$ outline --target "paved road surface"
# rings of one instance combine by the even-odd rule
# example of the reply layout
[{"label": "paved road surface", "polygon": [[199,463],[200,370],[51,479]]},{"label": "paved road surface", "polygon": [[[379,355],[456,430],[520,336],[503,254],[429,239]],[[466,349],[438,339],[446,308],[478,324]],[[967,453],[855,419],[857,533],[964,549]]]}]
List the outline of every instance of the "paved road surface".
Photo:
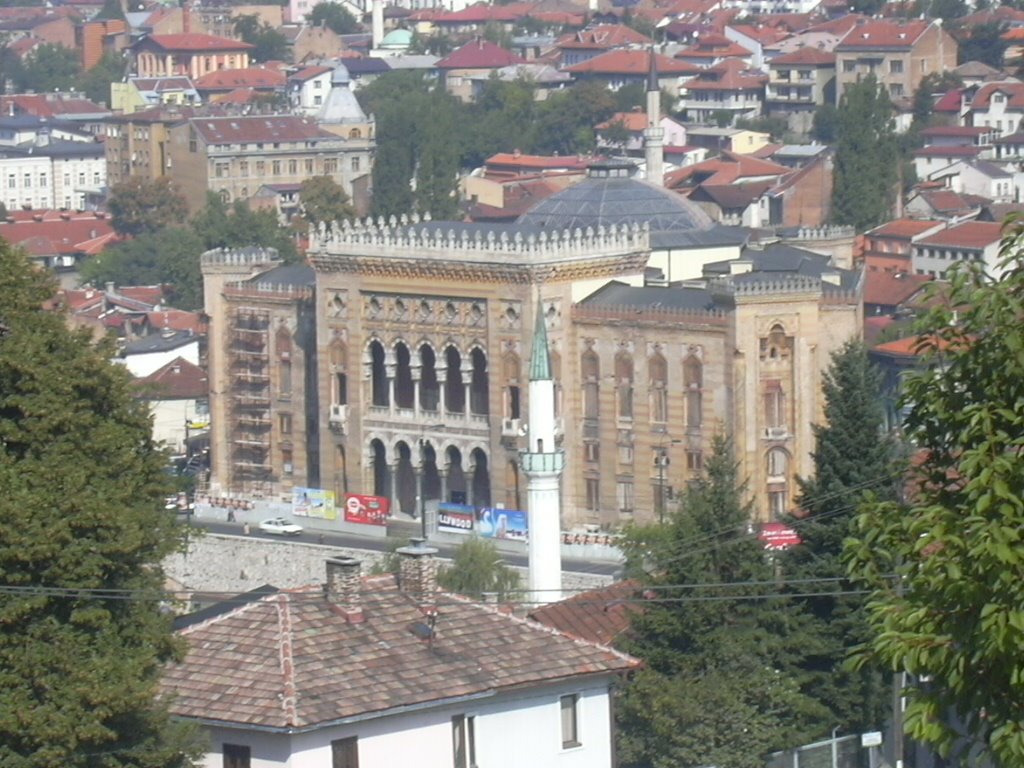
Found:
[{"label": "paved road surface", "polygon": [[[307,531],[286,540],[382,552],[387,550],[394,539],[407,539],[420,534],[420,525],[414,522],[390,521],[388,527],[389,538],[365,537],[347,533],[315,532]],[[620,565],[603,561],[587,561],[563,558],[563,571],[604,575],[616,575],[620,569]],[[193,518],[191,524],[214,533],[242,535],[242,523],[230,523],[203,518]],[[508,564],[525,568],[528,564],[527,556],[503,552],[503,558]],[[442,557],[451,558],[458,546],[445,543],[431,542],[431,546],[436,547]],[[253,524],[250,535],[254,537],[279,539],[283,537],[260,532]]]}]

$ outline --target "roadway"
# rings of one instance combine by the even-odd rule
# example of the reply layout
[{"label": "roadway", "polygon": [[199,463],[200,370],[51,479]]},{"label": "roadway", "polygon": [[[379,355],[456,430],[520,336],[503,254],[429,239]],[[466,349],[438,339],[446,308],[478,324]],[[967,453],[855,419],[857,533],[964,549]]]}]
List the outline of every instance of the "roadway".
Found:
[{"label": "roadway", "polygon": [[[388,538],[360,536],[346,532],[323,532],[306,530],[296,536],[285,537],[260,532],[254,524],[250,526],[250,537],[291,541],[334,547],[382,552],[387,552],[395,539],[407,541],[414,536],[420,536],[420,523],[391,520],[388,525]],[[564,572],[613,576],[619,573],[621,565],[606,561],[591,561],[563,558],[562,567]],[[243,535],[243,523],[225,522],[208,518],[192,517],[191,525],[211,533],[233,535]],[[524,568],[528,567],[528,557],[524,554],[502,551],[502,558],[507,564]],[[429,541],[430,545],[438,550],[441,557],[452,558],[459,546],[443,542]]]}]

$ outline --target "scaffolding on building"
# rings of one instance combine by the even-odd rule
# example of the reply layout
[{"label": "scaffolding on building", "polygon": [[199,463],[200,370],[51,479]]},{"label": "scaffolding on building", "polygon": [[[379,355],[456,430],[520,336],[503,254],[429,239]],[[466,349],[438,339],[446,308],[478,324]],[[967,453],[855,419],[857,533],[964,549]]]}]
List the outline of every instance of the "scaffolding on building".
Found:
[{"label": "scaffolding on building", "polygon": [[236,309],[232,319],[228,349],[230,377],[229,416],[232,430],[231,457],[231,484],[236,490],[255,495],[264,495],[270,492],[272,476],[271,453],[271,436],[270,341],[269,337],[270,317],[267,311],[244,307]]}]

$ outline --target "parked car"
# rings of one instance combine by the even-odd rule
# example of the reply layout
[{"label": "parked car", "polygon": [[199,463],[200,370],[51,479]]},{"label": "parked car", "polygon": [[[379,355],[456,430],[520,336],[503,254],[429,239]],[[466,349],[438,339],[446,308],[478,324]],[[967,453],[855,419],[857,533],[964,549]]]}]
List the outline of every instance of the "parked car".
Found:
[{"label": "parked car", "polygon": [[302,526],[289,522],[283,518],[277,518],[271,518],[261,521],[258,526],[260,531],[271,534],[282,535],[299,535],[303,530]]}]

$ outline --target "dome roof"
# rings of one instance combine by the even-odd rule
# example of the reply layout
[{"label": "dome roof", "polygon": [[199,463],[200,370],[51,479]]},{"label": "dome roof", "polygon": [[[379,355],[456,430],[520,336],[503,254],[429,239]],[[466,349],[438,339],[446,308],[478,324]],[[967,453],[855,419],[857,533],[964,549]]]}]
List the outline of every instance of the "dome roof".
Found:
[{"label": "dome roof", "polygon": [[412,39],[412,34],[409,30],[401,29],[394,29],[382,38],[379,48],[407,48],[411,45]]},{"label": "dome roof", "polygon": [[588,178],[541,201],[518,218],[518,223],[554,230],[628,224],[648,224],[652,232],[711,229],[715,223],[697,206],[678,193],[631,177],[630,173],[636,169],[632,164],[606,163],[592,165],[588,170]]}]

